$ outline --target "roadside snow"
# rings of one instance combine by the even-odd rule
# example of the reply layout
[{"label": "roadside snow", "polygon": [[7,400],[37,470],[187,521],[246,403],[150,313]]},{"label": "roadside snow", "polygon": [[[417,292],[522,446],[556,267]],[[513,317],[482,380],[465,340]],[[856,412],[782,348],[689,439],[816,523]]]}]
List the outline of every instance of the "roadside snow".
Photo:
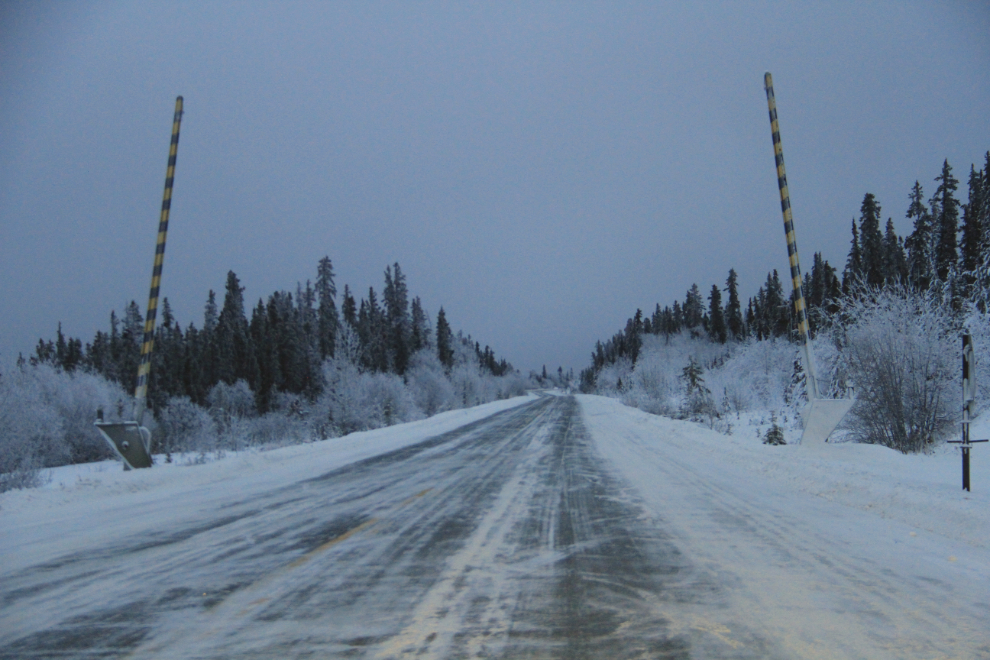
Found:
[{"label": "roadside snow", "polygon": [[[972,450],[972,493],[962,492],[960,451],[947,448],[930,455],[904,455],[886,448],[843,443],[816,448],[765,445],[749,430],[728,437],[697,424],[652,415],[607,398],[579,395],[586,425],[600,453],[629,484],[628,498],[681,548],[691,563],[682,576],[691,591],[707,590],[722,603],[722,608],[666,609],[673,628],[714,645],[716,657],[736,657],[731,650],[758,648],[763,639],[785,648],[787,658],[990,658],[990,446],[981,443]],[[972,438],[988,437],[985,422],[972,428]]]},{"label": "roadside snow", "polygon": [[[582,403],[593,410],[621,410],[655,429],[667,442],[715,470],[726,464],[768,478],[786,487],[891,519],[981,548],[990,548],[990,443],[975,444],[970,453],[971,492],[962,491],[961,455],[958,445],[941,445],[931,454],[905,454],[880,446],[842,442],[812,449],[798,445],[801,432],[794,420],[781,420],[788,446],[764,446],[761,439],[769,426],[769,413],[726,417],[733,426],[731,436],[717,433],[700,424],[672,420],[628,408],[617,401],[595,397],[581,397]],[[990,438],[990,419],[980,419],[971,425],[971,438]]]}]

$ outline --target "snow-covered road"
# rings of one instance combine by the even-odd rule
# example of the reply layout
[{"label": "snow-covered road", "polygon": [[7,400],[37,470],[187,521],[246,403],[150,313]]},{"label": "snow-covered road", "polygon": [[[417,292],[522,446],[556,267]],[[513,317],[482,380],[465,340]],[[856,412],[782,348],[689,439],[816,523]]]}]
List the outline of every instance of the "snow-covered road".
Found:
[{"label": "snow-covered road", "polygon": [[[969,658],[990,657],[990,551],[986,545],[940,534],[794,485],[773,462],[788,454],[756,452],[697,426],[654,417],[599,397],[549,397],[514,401],[366,434],[199,466],[132,472],[56,490],[7,494],[0,501],[0,657],[280,658]],[[113,525],[113,516],[141,512],[141,520]],[[804,453],[808,475],[818,463]]]}]

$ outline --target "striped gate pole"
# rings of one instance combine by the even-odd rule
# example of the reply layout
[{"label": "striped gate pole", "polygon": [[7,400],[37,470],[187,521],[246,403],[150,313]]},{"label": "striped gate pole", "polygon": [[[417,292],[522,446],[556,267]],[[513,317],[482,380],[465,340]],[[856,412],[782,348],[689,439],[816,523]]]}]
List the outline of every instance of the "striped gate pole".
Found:
[{"label": "striped gate pole", "polygon": [[170,147],[154,262],[148,302],[135,396],[135,420],[140,426],[145,411],[148,382],[150,372],[160,285],[167,233],[181,119],[183,112],[183,99],[180,95],[176,100]]},{"label": "striped gate pole", "polygon": [[784,226],[786,236],[794,296],[794,303],[799,332],[804,345],[805,359],[809,386],[808,391],[809,399],[820,399],[816,373],[810,347],[810,333],[805,300],[803,294],[802,281],[787,182],[771,74],[766,71],[764,81],[772,132],[772,138],[777,170],[778,182]]}]

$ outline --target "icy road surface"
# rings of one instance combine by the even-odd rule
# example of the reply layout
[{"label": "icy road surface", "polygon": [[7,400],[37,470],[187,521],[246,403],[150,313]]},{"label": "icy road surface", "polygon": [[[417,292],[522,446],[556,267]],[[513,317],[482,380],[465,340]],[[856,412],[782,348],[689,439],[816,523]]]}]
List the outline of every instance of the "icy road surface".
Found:
[{"label": "icy road surface", "polygon": [[5,535],[17,530],[26,540],[2,539],[11,560],[0,565],[0,658],[658,658],[990,658],[990,590],[986,547],[950,539],[786,486],[701,448],[695,426],[655,418],[596,397],[543,397],[368,458],[321,471],[313,464],[289,480],[254,463],[240,469],[255,474],[171,490],[140,492],[141,475],[168,474],[166,469],[125,475],[137,494],[119,494],[129,516],[155,510],[158,522],[101,529],[62,545],[50,539],[65,518],[0,528]]}]

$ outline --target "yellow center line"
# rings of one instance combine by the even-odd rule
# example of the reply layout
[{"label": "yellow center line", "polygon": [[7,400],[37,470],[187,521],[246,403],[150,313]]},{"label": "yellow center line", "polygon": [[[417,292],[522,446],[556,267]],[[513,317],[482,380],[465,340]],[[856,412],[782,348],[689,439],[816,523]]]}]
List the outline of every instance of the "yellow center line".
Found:
[{"label": "yellow center line", "polygon": [[288,564],[288,568],[294,568],[307,562],[314,556],[347,539],[353,535],[377,523],[379,519],[373,518],[334,538],[299,558]]}]

